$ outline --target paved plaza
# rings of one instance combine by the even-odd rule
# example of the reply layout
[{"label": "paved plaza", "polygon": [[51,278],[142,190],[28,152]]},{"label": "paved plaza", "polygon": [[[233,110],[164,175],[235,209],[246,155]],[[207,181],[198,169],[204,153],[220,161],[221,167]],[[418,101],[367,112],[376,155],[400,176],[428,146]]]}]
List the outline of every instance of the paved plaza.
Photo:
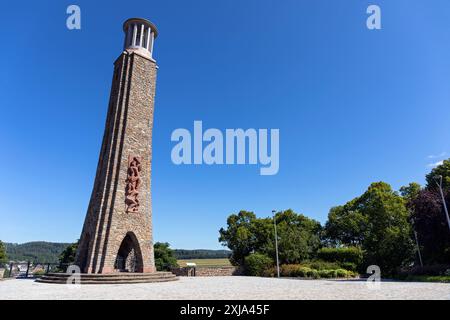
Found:
[{"label": "paved plaza", "polygon": [[69,286],[65,285],[36,283],[32,280],[18,279],[0,281],[0,300],[11,299],[98,299],[143,300],[170,299],[231,300],[247,299],[252,300],[265,299],[269,300],[278,299],[289,299],[308,300],[315,299],[324,300],[371,299],[443,299],[450,300],[450,284],[438,283],[398,282],[391,281],[381,282],[378,289],[369,289],[365,281],[345,280],[310,280],[240,277],[182,277],[179,281],[162,283],[134,284]]}]

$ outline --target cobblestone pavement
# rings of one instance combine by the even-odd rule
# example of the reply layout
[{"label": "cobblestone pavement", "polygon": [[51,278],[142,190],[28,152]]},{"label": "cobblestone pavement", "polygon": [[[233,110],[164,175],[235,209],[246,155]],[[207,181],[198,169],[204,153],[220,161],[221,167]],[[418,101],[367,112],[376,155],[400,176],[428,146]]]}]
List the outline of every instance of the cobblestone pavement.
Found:
[{"label": "cobblestone pavement", "polygon": [[396,282],[381,282],[379,289],[369,289],[365,281],[345,280],[309,280],[239,277],[200,277],[194,278],[182,278],[178,281],[163,283],[104,285],[84,285],[79,287],[63,285],[37,283],[32,280],[18,279],[0,281],[0,299],[126,299],[130,300],[139,299],[194,299],[217,300],[248,299],[252,300],[263,299],[321,299],[443,299],[450,300],[450,284],[438,283]]}]

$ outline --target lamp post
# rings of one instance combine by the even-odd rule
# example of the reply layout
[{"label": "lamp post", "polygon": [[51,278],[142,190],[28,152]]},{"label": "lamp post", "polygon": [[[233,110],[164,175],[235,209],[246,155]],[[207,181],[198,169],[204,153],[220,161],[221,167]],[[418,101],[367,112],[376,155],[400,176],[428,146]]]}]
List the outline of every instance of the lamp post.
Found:
[{"label": "lamp post", "polygon": [[415,239],[418,253],[420,264],[423,269],[422,255],[421,257],[421,255],[420,248],[418,240],[417,232],[414,229],[413,233],[414,232]]},{"label": "lamp post", "polygon": [[279,260],[278,253],[278,241],[276,223],[276,218],[275,220],[276,215],[276,211],[274,210],[272,210],[273,216],[274,225],[275,235],[275,243],[276,255],[277,273],[277,277],[280,278]]},{"label": "lamp post", "polygon": [[[439,188],[440,194],[442,199],[443,205],[447,220],[449,228],[450,230],[450,218],[448,212],[444,195],[442,188],[442,182],[443,178],[442,175],[439,175],[434,178],[436,179],[435,181]],[[437,179],[439,179],[439,183],[438,181]]]}]

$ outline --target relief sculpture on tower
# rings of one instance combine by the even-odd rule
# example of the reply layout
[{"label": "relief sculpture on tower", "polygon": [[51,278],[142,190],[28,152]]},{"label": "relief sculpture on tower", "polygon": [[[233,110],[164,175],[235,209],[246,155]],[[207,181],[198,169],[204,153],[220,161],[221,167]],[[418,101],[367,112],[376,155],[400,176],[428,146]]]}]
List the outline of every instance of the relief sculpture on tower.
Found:
[{"label": "relief sculpture on tower", "polygon": [[140,175],[141,169],[141,157],[129,155],[128,166],[126,185],[125,199],[126,209],[127,212],[139,212],[139,191],[141,184],[141,179]]}]

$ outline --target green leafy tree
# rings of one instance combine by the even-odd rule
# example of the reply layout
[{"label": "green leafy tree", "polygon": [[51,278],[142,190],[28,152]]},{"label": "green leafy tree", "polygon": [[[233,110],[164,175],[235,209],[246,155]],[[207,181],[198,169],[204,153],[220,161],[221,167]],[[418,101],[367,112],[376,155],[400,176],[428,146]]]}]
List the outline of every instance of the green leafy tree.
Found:
[{"label": "green leafy tree", "polygon": [[386,273],[390,273],[394,272],[396,268],[404,266],[412,261],[414,254],[413,243],[411,239],[411,228],[408,220],[409,214],[406,208],[404,199],[395,193],[391,188],[389,184],[382,182],[372,184],[369,188],[360,198],[357,204],[362,208],[361,211],[368,217],[369,223],[369,231],[363,245],[366,263],[379,265],[382,270]]},{"label": "green leafy tree", "polygon": [[450,159],[446,159],[448,160],[444,160],[442,164],[433,169],[432,170],[426,177],[427,184],[426,187],[431,190],[437,189],[437,186],[435,177],[439,175],[443,177],[442,182],[442,188],[445,190],[450,190]]},{"label": "green leafy tree", "polygon": [[[257,232],[255,223],[256,221],[256,216],[253,212],[241,211],[239,213],[230,215],[227,220],[227,229],[222,228],[218,231],[220,235],[219,240],[222,244],[227,246],[232,252],[230,259],[230,262],[234,265],[243,265],[245,257],[258,249],[256,233]],[[264,225],[258,225],[259,229],[264,229]],[[265,233],[264,230],[259,230],[259,232]],[[266,243],[260,239],[260,243]]]},{"label": "green leafy tree", "polygon": [[[279,255],[281,263],[286,264],[300,263],[305,260],[315,258],[317,251],[321,246],[320,235],[322,229],[320,223],[301,214],[297,214],[290,209],[276,214],[277,229],[279,238]],[[269,254],[274,257],[276,253],[272,250]],[[273,237],[269,243],[273,244]]]},{"label": "green leafy tree", "polygon": [[[228,246],[232,250],[231,261],[234,265],[244,265],[246,257],[253,253],[257,252],[275,259],[274,231],[273,218],[256,218],[253,212],[242,211],[237,214],[230,215],[227,220],[228,228],[219,230],[220,236],[219,241],[224,245]],[[320,245],[320,239],[321,227],[319,222],[308,218],[291,210],[287,210],[276,214],[275,218],[277,225],[279,255],[280,263],[297,263],[314,257]]]},{"label": "green leafy tree", "polygon": [[[412,232],[417,232],[417,226],[415,225],[414,212],[414,204],[415,200],[419,197],[422,191],[422,187],[417,183],[413,182],[406,186],[402,186],[399,191],[401,195],[405,201],[406,207],[409,213],[409,219],[411,226]],[[415,264],[420,261],[419,255],[416,254]],[[411,237],[415,242],[415,235],[411,235]]]},{"label": "green leafy tree", "polygon": [[412,261],[414,254],[414,247],[411,238],[411,227],[408,220],[409,213],[405,205],[405,200],[392,189],[389,184],[381,182],[371,184],[364,194],[341,207],[330,211],[329,219],[326,226],[327,233],[333,242],[348,246],[357,245],[362,247],[364,254],[364,265],[378,265],[384,274],[392,274],[398,268],[406,265]]},{"label": "green leafy tree", "polygon": [[176,258],[174,254],[174,251],[170,248],[170,244],[168,243],[162,243],[158,242],[154,244],[154,246],[155,266],[158,271],[168,271],[172,268],[174,267],[178,267],[177,259]]},{"label": "green leafy tree", "polygon": [[368,217],[358,208],[357,201],[359,199],[354,199],[342,206],[338,206],[331,208],[328,216],[328,220],[325,226],[325,237],[327,241],[334,245],[361,246],[367,235],[368,227]]},{"label": "green leafy tree", "polygon": [[418,196],[418,195],[421,190],[421,188],[420,184],[414,182],[412,183],[411,183],[407,186],[402,186],[400,189],[400,193],[407,203],[411,201]]},{"label": "green leafy tree", "polygon": [[6,250],[4,245],[2,241],[0,241],[0,266],[7,262],[8,261],[6,253]]},{"label": "green leafy tree", "polygon": [[75,262],[75,258],[78,245],[79,241],[76,242],[71,244],[66,247],[62,252],[59,257],[59,264],[61,269],[64,270],[68,267],[67,266],[72,264]]}]

